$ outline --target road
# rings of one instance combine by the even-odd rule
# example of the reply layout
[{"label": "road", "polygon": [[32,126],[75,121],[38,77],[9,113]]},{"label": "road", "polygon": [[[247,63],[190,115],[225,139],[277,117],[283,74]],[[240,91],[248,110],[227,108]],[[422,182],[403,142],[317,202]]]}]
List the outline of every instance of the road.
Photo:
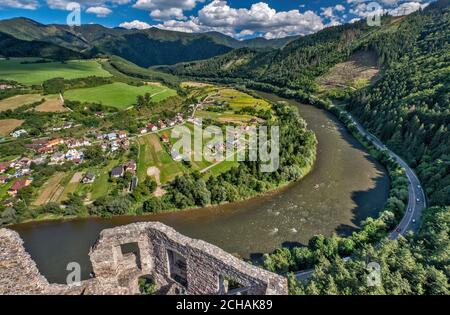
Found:
[{"label": "road", "polygon": [[[390,240],[395,240],[404,235],[409,231],[416,233],[419,229],[423,211],[426,207],[426,198],[420,181],[415,173],[404,160],[384,145],[376,136],[365,130],[362,126],[353,116],[348,113],[359,132],[363,135],[375,146],[379,149],[385,151],[393,158],[397,161],[400,166],[404,169],[409,182],[408,187],[408,204],[403,217],[395,229],[389,235]],[[314,270],[307,270],[296,273],[296,277],[298,281],[305,281],[312,277]],[[350,256],[343,259],[350,259]]]}]

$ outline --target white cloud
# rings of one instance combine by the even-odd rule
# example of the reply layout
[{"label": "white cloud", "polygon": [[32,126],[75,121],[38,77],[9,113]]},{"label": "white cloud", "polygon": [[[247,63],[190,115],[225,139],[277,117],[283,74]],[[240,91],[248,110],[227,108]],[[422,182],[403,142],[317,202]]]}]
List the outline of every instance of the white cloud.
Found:
[{"label": "white cloud", "polygon": [[206,0],[138,0],[132,7],[143,10],[148,10],[153,18],[163,20],[167,20],[171,18],[181,19],[185,19],[183,12],[187,10],[191,10],[195,8],[198,3],[202,3]]},{"label": "white cloud", "polygon": [[339,4],[337,5],[333,8],[337,11],[344,11],[345,9],[346,8],[342,5]]},{"label": "white cloud", "polygon": [[321,8],[322,13],[320,13],[324,16],[329,17],[333,17],[333,8],[331,7],[323,7],[325,8]]},{"label": "white cloud", "polygon": [[311,11],[307,11],[302,14],[299,10],[283,11],[278,12],[267,4],[263,2],[253,4],[250,9],[242,8],[233,8],[228,5],[226,1],[219,0],[215,0],[202,8],[198,13],[198,20],[201,25],[211,27],[223,28],[234,34],[244,29],[265,33],[267,38],[280,37],[293,34],[308,34],[322,29],[324,26],[320,17]]},{"label": "white cloud", "polygon": [[1,0],[0,3],[0,8],[10,8],[21,9],[34,10],[38,8],[39,4],[40,3],[36,0]]},{"label": "white cloud", "polygon": [[170,9],[165,9],[161,10],[159,9],[151,11],[150,16],[155,19],[158,20],[168,20],[171,18],[182,19],[186,19],[186,18],[183,13],[183,10],[179,8],[168,8]]},{"label": "white cloud", "polygon": [[91,7],[86,10],[87,14],[88,13],[96,14],[98,18],[99,17],[105,17],[113,12],[112,11],[112,10],[108,8],[100,6],[96,6],[98,7]]},{"label": "white cloud", "polygon": [[130,3],[133,0],[46,0],[46,2],[49,8],[54,9],[62,10],[66,10],[69,3],[74,2],[78,3],[83,7],[97,7],[102,6],[107,4],[116,5],[122,5]]},{"label": "white cloud", "polygon": [[406,2],[393,9],[388,12],[391,15],[396,16],[407,15],[412,13],[420,9],[421,9],[425,8],[428,4],[429,3],[423,4],[422,4],[418,2]]},{"label": "white cloud", "polygon": [[149,24],[138,20],[133,20],[135,21],[128,22],[124,22],[119,25],[121,27],[128,29],[147,29],[153,27]]}]

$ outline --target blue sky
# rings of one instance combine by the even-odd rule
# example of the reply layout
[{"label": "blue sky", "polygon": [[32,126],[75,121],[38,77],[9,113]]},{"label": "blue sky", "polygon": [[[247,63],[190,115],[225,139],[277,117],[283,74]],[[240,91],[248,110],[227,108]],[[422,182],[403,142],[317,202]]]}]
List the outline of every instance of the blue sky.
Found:
[{"label": "blue sky", "polygon": [[[376,9],[392,15],[407,14],[425,6],[432,0],[376,0],[379,7],[372,6],[373,0],[220,0],[78,0],[82,24],[97,23],[108,27],[145,28],[155,26],[163,29],[192,32],[218,31],[237,38],[247,38],[261,36],[268,38],[277,38],[289,35],[303,35],[315,32],[325,27],[349,22],[366,17]],[[67,7],[71,0],[0,0],[0,19],[4,19],[16,17],[27,17],[45,24],[65,24],[69,12]]]}]

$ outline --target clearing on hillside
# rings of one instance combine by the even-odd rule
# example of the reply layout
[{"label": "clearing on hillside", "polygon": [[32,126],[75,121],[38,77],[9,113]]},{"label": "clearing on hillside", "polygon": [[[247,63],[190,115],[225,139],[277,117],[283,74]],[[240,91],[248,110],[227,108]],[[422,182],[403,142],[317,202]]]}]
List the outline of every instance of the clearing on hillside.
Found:
[{"label": "clearing on hillside", "polygon": [[3,119],[5,120],[0,120],[0,136],[6,136],[15,129],[20,126],[21,126],[24,121],[23,120],[11,119]]},{"label": "clearing on hillside", "polygon": [[136,104],[137,95],[144,95],[148,93],[152,96],[152,100],[156,102],[164,99],[168,97],[176,95],[176,91],[162,86],[146,85],[138,87],[119,82],[90,88],[75,89],[66,91],[64,95],[65,99],[75,101],[95,103],[99,103],[108,106],[115,107],[119,109],[125,109]]},{"label": "clearing on hillside", "polygon": [[91,76],[109,77],[111,74],[102,68],[98,62],[94,60],[75,60],[63,62],[28,63],[39,59],[37,58],[13,58],[9,59],[0,59],[0,76],[2,79],[11,80],[24,84],[29,85],[41,84],[45,81],[53,78],[60,77],[67,79],[73,79]]},{"label": "clearing on hillside", "polygon": [[50,96],[45,96],[45,102],[36,107],[36,111],[41,112],[57,112],[55,113],[61,112],[65,112],[69,111],[69,109],[65,107],[62,101],[59,96],[60,95],[48,95]]},{"label": "clearing on hillside", "polygon": [[354,54],[345,62],[337,64],[329,70],[329,72],[323,76],[318,78],[317,82],[323,90],[345,88],[358,89],[370,83],[375,80],[379,72],[378,61],[377,55],[373,52],[359,52]]},{"label": "clearing on hillside", "polygon": [[9,110],[13,110],[20,107],[24,105],[31,104],[40,101],[43,97],[39,94],[25,94],[23,95],[18,95],[8,98],[1,100],[0,101],[0,112],[2,111]]}]

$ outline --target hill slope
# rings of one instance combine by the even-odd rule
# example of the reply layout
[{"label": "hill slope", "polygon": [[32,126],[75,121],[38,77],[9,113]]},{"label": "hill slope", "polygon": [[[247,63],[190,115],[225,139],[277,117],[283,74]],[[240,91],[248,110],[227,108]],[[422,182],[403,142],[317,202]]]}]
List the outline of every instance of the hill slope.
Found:
[{"label": "hill slope", "polygon": [[260,48],[279,48],[298,37],[292,37],[272,40],[260,39],[255,39],[240,41],[226,35],[217,32],[201,33],[183,33],[152,28],[144,30],[129,30],[121,28],[107,28],[100,25],[83,25],[79,27],[70,27],[66,25],[44,25],[26,18],[17,18],[0,21],[0,31],[21,40],[28,41],[38,41],[50,43],[83,53],[88,56],[93,56],[97,54],[117,55],[143,67],[147,67],[155,65],[172,64],[182,62],[209,58],[226,53],[235,48],[247,47]]}]

